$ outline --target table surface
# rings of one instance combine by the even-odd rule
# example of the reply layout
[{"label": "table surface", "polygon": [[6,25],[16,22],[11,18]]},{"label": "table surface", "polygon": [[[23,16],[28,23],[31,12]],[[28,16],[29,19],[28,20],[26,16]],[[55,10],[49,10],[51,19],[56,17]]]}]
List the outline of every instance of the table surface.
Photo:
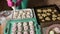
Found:
[{"label": "table surface", "polygon": [[7,23],[2,23],[4,24],[0,25],[0,34],[3,34],[4,28],[6,24]]}]

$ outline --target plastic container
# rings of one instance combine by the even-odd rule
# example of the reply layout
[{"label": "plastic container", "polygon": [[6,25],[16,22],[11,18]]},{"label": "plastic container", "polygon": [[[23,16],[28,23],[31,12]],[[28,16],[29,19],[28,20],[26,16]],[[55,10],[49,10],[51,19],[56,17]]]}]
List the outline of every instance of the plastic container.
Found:
[{"label": "plastic container", "polygon": [[20,10],[15,10],[17,11],[13,12],[12,17],[14,19],[23,19],[30,18],[34,18],[35,16],[34,9],[22,9]]},{"label": "plastic container", "polygon": [[[12,34],[12,25],[15,23],[22,23],[27,22],[28,24],[29,21],[33,21],[34,22],[33,25],[34,23],[34,28],[35,34],[41,34],[41,33],[38,23],[37,25],[37,21],[36,18],[30,18],[28,19],[24,19],[14,20],[10,20],[8,21],[6,26],[4,30],[4,34]],[[26,30],[29,32],[30,30],[31,29]],[[24,30],[20,31],[22,32],[26,31]],[[15,33],[18,32],[17,30]]]}]

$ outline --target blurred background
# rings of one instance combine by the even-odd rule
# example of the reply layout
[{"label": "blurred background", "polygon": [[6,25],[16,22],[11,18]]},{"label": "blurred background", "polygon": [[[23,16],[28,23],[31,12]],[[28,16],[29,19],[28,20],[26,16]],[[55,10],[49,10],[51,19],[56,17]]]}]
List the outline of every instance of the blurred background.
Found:
[{"label": "blurred background", "polygon": [[[32,7],[41,6],[47,5],[56,4],[59,8],[60,4],[60,0],[36,0],[38,1],[34,0],[29,0],[28,5],[28,7]],[[0,0],[0,11],[5,10],[11,10],[11,8],[7,6],[7,4],[6,0]]]}]

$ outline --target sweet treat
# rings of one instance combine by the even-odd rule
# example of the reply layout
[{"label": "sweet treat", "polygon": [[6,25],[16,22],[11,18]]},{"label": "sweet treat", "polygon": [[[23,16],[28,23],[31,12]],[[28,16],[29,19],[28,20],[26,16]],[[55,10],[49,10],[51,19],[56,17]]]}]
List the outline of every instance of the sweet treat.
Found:
[{"label": "sweet treat", "polygon": [[22,34],[22,32],[17,32],[17,34]]},{"label": "sweet treat", "polygon": [[20,22],[16,25],[21,26],[22,26],[22,23]]},{"label": "sweet treat", "polygon": [[43,22],[46,20],[43,20],[45,19],[41,20]]},{"label": "sweet treat", "polygon": [[28,26],[24,26],[24,29],[25,31],[28,30]]},{"label": "sweet treat", "polygon": [[28,14],[28,15],[32,13],[29,11],[27,11],[26,14]]},{"label": "sweet treat", "polygon": [[54,11],[55,12],[57,12],[56,8]]},{"label": "sweet treat", "polygon": [[48,12],[52,12],[52,10],[51,9],[47,9]]},{"label": "sweet treat", "polygon": [[41,16],[41,14],[36,14],[39,16]]},{"label": "sweet treat", "polygon": [[30,30],[34,30],[34,26],[30,26]]},{"label": "sweet treat", "polygon": [[43,13],[47,13],[47,10],[43,10]]},{"label": "sweet treat", "polygon": [[48,13],[46,14],[49,16],[52,14]]},{"label": "sweet treat", "polygon": [[28,34],[27,30],[26,32],[25,30],[23,34]]},{"label": "sweet treat", "polygon": [[[58,34],[58,30],[60,31],[59,29],[60,28],[60,24],[54,24],[50,26],[49,26],[46,31],[46,34],[56,34],[54,33]],[[59,33],[60,34],[60,32]]]},{"label": "sweet treat", "polygon": [[16,10],[13,14],[13,19],[21,19],[28,18],[32,18],[34,15],[32,10],[30,10],[26,9],[28,10],[23,9],[25,10]]},{"label": "sweet treat", "polygon": [[16,28],[12,28],[12,32],[15,32],[16,30]]},{"label": "sweet treat", "polygon": [[31,16],[30,15],[26,15],[27,18],[31,18]]},{"label": "sweet treat", "polygon": [[25,22],[24,21],[23,26],[27,26],[27,22]]},{"label": "sweet treat", "polygon": [[57,15],[53,14],[52,17],[57,17]]},{"label": "sweet treat", "polygon": [[32,26],[33,25],[33,21],[29,21],[29,26]]},{"label": "sweet treat", "polygon": [[21,14],[24,15],[26,15],[26,13]]},{"label": "sweet treat", "polygon": [[54,34],[54,31],[50,31],[49,34]]},{"label": "sweet treat", "polygon": [[48,16],[46,14],[42,14],[43,18],[44,17]]},{"label": "sweet treat", "polygon": [[18,16],[18,12],[16,11],[15,13],[14,11],[13,18],[17,18]]},{"label": "sweet treat", "polygon": [[53,29],[56,33],[60,33],[60,28],[56,27]]},{"label": "sweet treat", "polygon": [[41,16],[39,16],[39,19],[43,19],[43,17]]},{"label": "sweet treat", "polygon": [[60,16],[60,14],[57,15]]},{"label": "sweet treat", "polygon": [[53,21],[57,20],[55,19],[57,18],[52,18]]},{"label": "sweet treat", "polygon": [[48,17],[46,17],[45,20],[49,21],[52,20]]},{"label": "sweet treat", "polygon": [[57,17],[58,20],[60,20],[60,17]]},{"label": "sweet treat", "polygon": [[22,27],[18,27],[18,31],[22,31]]},{"label": "sweet treat", "polygon": [[22,19],[25,18],[27,17],[24,15],[22,15]]},{"label": "sweet treat", "polygon": [[52,12],[53,15],[55,12]]},{"label": "sweet treat", "polygon": [[22,9],[20,12],[19,10],[19,14],[23,14],[23,13]]},{"label": "sweet treat", "polygon": [[30,34],[34,34],[36,33],[32,30],[30,30]]},{"label": "sweet treat", "polygon": [[21,19],[22,17],[20,15],[16,18]]},{"label": "sweet treat", "polygon": [[41,13],[42,12],[41,9],[39,9],[36,11]]}]

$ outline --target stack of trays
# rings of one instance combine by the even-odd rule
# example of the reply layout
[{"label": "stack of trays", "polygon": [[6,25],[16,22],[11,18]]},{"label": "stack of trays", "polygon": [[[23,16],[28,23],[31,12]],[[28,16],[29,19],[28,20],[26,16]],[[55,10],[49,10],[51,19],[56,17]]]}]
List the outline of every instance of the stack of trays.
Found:
[{"label": "stack of trays", "polygon": [[[35,13],[39,24],[41,25],[42,33],[43,34],[53,34],[51,33],[57,34],[55,33],[59,34],[60,34],[60,33],[57,33],[60,28],[59,25],[60,27],[60,12],[59,8],[55,5],[51,5],[49,6],[45,6],[37,7],[33,8],[35,9]],[[54,28],[58,30],[56,32],[53,30],[53,33],[51,29],[54,29]],[[54,26],[53,27],[53,25],[54,25]],[[50,29],[50,27],[51,27],[51,28]],[[50,32],[50,30],[51,30],[51,31]]]},{"label": "stack of trays", "polygon": [[16,13],[14,11],[13,15],[13,19],[12,19],[8,21],[6,26],[4,30],[4,34],[41,34],[39,25],[38,24],[36,19],[35,14],[33,9],[26,9],[24,10],[17,10]]}]

